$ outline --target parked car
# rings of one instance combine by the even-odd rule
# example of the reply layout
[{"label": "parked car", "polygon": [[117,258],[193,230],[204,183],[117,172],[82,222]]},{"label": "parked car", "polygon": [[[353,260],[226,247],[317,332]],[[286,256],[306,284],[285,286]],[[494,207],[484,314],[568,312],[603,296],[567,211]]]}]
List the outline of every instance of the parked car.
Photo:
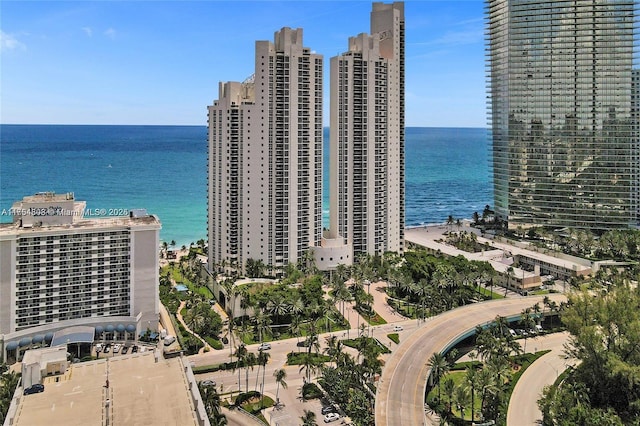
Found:
[{"label": "parked car", "polygon": [[122,349],[122,354],[127,354],[129,350],[129,346],[123,346]]},{"label": "parked car", "polygon": [[25,389],[24,390],[24,395],[27,395],[37,393],[44,392],[44,385],[40,384],[33,384],[33,385]]},{"label": "parked car", "polygon": [[202,387],[203,386],[216,386],[216,382],[212,380],[205,380],[201,382]]},{"label": "parked car", "polygon": [[109,353],[111,348],[111,345],[110,344],[106,344],[104,347],[104,353]]},{"label": "parked car", "polygon": [[393,328],[393,332],[394,331],[398,332],[403,330],[403,327],[399,325],[395,325]]},{"label": "parked car", "polygon": [[340,415],[338,413],[332,412],[334,413],[329,413],[324,416],[324,422],[327,423],[331,422],[336,421],[340,418]]},{"label": "parked car", "polygon": [[138,347],[137,345],[133,345],[132,348],[131,352],[133,353],[137,353],[138,351]]},{"label": "parked car", "polygon": [[96,353],[98,353],[102,351],[103,350],[103,346],[102,343],[98,343],[95,345],[95,349]]},{"label": "parked car", "polygon": [[176,337],[171,335],[167,335],[164,339],[164,346],[169,346],[175,342],[176,341]]},{"label": "parked car", "polygon": [[538,325],[535,325],[535,329],[537,333],[542,333],[544,331],[542,326],[540,324],[536,324]]},{"label": "parked car", "polygon": [[258,350],[263,350],[261,351],[270,350],[271,348],[271,344],[269,343],[261,343],[258,348]]},{"label": "parked car", "polygon": [[324,415],[331,413],[336,413],[337,411],[336,407],[332,405],[328,405],[330,406],[324,406],[321,410],[321,414]]},{"label": "parked car", "polygon": [[120,344],[115,344],[113,349],[113,353],[119,353],[122,347],[122,345]]}]

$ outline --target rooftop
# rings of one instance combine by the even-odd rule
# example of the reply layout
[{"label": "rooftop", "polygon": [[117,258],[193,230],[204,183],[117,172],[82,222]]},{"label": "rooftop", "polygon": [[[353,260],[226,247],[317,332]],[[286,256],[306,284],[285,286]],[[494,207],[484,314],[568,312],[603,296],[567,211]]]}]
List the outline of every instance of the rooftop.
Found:
[{"label": "rooftop", "polygon": [[158,218],[154,214],[140,217],[119,216],[115,217],[107,217],[79,220],[69,224],[53,225],[47,225],[28,227],[21,227],[19,223],[6,223],[0,224],[0,236],[5,235],[23,234],[36,233],[45,231],[57,232],[81,230],[96,228],[120,228],[136,226],[157,226],[158,230],[161,224]]},{"label": "rooftop", "polygon": [[[44,392],[21,397],[15,419],[13,424],[18,426],[42,424],[50,424],[72,426],[115,424],[156,425],[197,425],[197,420],[181,358],[161,359],[156,363],[153,353],[146,352],[132,355],[100,360],[73,365],[64,375],[45,377],[43,381],[45,388]],[[106,387],[108,377],[109,387]]]}]

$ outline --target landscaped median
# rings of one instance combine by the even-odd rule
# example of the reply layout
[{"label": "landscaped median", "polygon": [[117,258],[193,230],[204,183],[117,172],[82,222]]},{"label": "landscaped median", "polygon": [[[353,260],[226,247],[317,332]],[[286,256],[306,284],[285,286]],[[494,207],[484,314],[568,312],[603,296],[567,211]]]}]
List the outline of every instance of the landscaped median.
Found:
[{"label": "landscaped median", "polygon": [[444,418],[448,419],[454,425],[468,420],[481,421],[483,412],[495,396],[492,390],[503,389],[502,400],[506,404],[499,404],[499,410],[495,414],[496,418],[505,419],[509,400],[516,384],[526,369],[536,360],[549,352],[549,350],[535,352],[510,357],[510,366],[502,368],[484,364],[479,361],[464,362],[453,365],[447,373],[441,376],[439,383],[432,388],[427,396],[427,404]]}]

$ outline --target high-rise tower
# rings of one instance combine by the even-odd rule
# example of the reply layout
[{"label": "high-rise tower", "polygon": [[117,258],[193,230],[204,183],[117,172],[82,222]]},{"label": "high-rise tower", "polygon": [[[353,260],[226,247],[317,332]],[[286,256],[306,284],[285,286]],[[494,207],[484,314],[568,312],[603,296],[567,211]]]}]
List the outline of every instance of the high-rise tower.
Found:
[{"label": "high-rise tower", "polygon": [[562,1],[488,0],[486,9],[488,42],[487,75],[490,90],[489,105],[493,144],[493,172],[496,215],[508,222],[510,228],[537,226],[562,226],[595,229],[609,229],[635,225],[637,218],[638,120],[633,100],[634,20],[637,14],[635,2],[631,0],[584,0]]},{"label": "high-rise tower", "polygon": [[255,74],[243,82],[220,83],[219,98],[209,109],[208,206],[209,269],[214,270],[222,265],[233,266],[243,270],[248,259],[262,262],[264,266],[278,270],[302,257],[305,251],[320,243],[322,227],[322,90],[323,58],[302,45],[302,29],[284,28],[275,33],[275,42],[256,41],[255,60]]},{"label": "high-rise tower", "polygon": [[397,2],[392,4],[374,3],[371,15],[371,35],[363,34],[350,38],[348,51],[331,59],[330,152],[330,240],[342,238],[352,245],[354,254],[364,253],[380,255],[387,251],[401,252],[404,248],[404,225],[405,221],[404,186],[404,3]]}]

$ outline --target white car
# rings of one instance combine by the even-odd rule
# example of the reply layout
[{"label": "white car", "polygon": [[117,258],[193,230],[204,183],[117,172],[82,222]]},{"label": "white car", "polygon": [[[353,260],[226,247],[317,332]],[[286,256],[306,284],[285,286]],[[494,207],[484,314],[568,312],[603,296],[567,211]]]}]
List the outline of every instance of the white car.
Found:
[{"label": "white car", "polygon": [[336,421],[340,418],[340,415],[338,413],[332,412],[334,413],[329,413],[324,416],[324,422],[327,423],[331,422]]},{"label": "white car", "polygon": [[103,347],[102,343],[98,343],[95,345],[95,349],[96,353],[101,352],[103,348]]},{"label": "white car", "polygon": [[395,325],[393,328],[393,332],[394,331],[398,332],[403,330],[403,327],[399,325]]},{"label": "white car", "polygon": [[258,348],[259,352],[261,350],[263,351],[272,349],[271,348],[271,344],[269,343],[261,343]]},{"label": "white car", "polygon": [[113,349],[113,353],[119,353],[122,346],[121,344],[115,344]]}]

